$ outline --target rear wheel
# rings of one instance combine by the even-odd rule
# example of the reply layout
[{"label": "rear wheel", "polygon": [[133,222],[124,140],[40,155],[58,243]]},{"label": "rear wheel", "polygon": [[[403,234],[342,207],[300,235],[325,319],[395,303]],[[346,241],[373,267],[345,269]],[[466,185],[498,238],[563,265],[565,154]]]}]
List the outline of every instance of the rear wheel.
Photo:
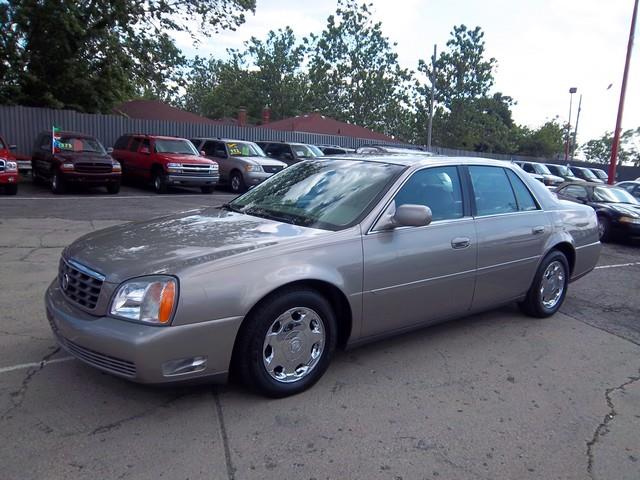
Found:
[{"label": "rear wheel", "polygon": [[121,185],[118,181],[118,183],[112,183],[107,185],[106,188],[108,193],[111,194],[118,194],[120,190]]},{"label": "rear wheel", "polygon": [[167,189],[168,190],[165,176],[161,170],[155,170],[153,178],[153,183],[154,189],[158,194],[162,194],[167,193]]},{"label": "rear wheel", "polygon": [[214,191],[214,187],[212,186],[205,186],[201,187],[201,192],[204,194],[212,194]]},{"label": "rear wheel", "polygon": [[9,185],[5,185],[5,194],[8,195],[16,195],[18,190],[18,185],[16,184],[7,184]]},{"label": "rear wheel", "polygon": [[568,262],[564,254],[560,251],[554,250],[545,257],[540,265],[525,299],[519,305],[523,312],[531,316],[541,318],[547,317],[552,315],[558,311],[562,304],[566,295],[569,277],[569,267]]},{"label": "rear wheel", "polygon": [[59,171],[55,171],[53,174],[51,181],[51,188],[53,193],[56,194],[62,194],[65,192],[65,188],[64,181]]},{"label": "rear wheel", "polygon": [[234,351],[234,365],[245,385],[267,396],[274,397],[282,397],[300,393],[313,385],[321,377],[328,367],[335,348],[337,331],[335,315],[328,301],[316,291],[304,289],[293,289],[282,292],[266,300],[247,317],[239,334],[238,342]]},{"label": "rear wheel", "polygon": [[233,171],[230,177],[230,187],[232,192],[237,193],[241,193],[246,190],[246,186],[243,178],[241,173],[237,171]]}]

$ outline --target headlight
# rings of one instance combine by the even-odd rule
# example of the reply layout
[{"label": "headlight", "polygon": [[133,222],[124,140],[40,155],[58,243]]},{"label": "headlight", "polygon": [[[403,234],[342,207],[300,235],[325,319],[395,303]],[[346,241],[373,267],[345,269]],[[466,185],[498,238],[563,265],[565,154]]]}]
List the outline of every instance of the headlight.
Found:
[{"label": "headlight", "polygon": [[211,171],[217,171],[219,170],[219,166],[217,162],[214,162],[214,163],[209,166],[211,167],[209,167]]},{"label": "headlight", "polygon": [[257,164],[249,164],[244,167],[246,172],[263,172],[263,170],[261,166]]},{"label": "headlight", "polygon": [[169,325],[177,300],[177,283],[175,278],[155,276],[137,279],[129,281],[120,286],[111,305],[110,314],[114,316],[160,325]]},{"label": "headlight", "polygon": [[117,161],[114,160],[112,163],[112,171],[115,172],[121,172],[121,164]]},{"label": "headlight", "polygon": [[167,171],[170,173],[181,173],[182,171],[183,165],[180,163],[168,163],[167,166]]},{"label": "headlight", "polygon": [[619,218],[619,220],[620,222],[633,224],[640,224],[640,218],[637,217],[623,216]]},{"label": "headlight", "polygon": [[7,161],[6,164],[6,172],[17,172],[18,170],[17,163],[12,161]]}]

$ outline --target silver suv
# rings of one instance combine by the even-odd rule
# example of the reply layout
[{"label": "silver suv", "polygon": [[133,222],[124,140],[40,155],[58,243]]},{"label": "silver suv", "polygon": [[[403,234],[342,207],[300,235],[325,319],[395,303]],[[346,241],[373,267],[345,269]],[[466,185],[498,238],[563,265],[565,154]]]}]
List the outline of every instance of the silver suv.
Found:
[{"label": "silver suv", "polygon": [[190,140],[199,151],[204,151],[206,157],[217,162],[219,166],[220,183],[228,185],[234,193],[240,193],[251,187],[259,184],[271,176],[287,167],[286,163],[267,157],[259,146],[253,142],[227,139],[195,138]]}]

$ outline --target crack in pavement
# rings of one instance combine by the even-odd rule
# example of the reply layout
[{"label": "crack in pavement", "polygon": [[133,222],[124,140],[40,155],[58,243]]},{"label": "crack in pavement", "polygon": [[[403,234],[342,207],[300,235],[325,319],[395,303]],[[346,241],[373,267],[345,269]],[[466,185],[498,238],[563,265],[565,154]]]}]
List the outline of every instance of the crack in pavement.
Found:
[{"label": "crack in pavement", "polygon": [[21,386],[18,390],[11,393],[11,401],[13,405],[6,410],[0,417],[0,421],[11,418],[10,414],[21,406],[24,401],[29,385],[34,376],[46,366],[48,360],[60,351],[61,347],[56,347],[53,351],[43,357],[40,362],[38,367],[36,368],[29,369],[22,381]]},{"label": "crack in pavement", "polygon": [[615,387],[609,388],[605,391],[605,397],[609,412],[604,417],[602,422],[597,427],[594,432],[592,439],[587,442],[587,458],[588,462],[587,467],[587,473],[591,479],[596,479],[593,471],[594,461],[594,448],[599,439],[605,436],[609,431],[608,425],[616,417],[617,413],[615,406],[611,397],[612,393],[619,391],[624,391],[626,387],[640,380],[640,376],[635,377],[628,377],[627,381],[620,385]]},{"label": "crack in pavement", "polygon": [[161,409],[170,407],[174,402],[193,394],[187,392],[174,396],[159,404],[149,409],[148,408],[144,411],[121,419],[114,422],[96,427],[88,434],[89,436],[107,433],[120,428],[122,425],[135,420],[143,418],[152,414]]},{"label": "crack in pavement", "polygon": [[225,424],[223,414],[222,407],[218,391],[215,387],[212,391],[219,423],[224,450],[227,474],[228,480],[235,480],[235,474],[236,470],[232,462],[231,453],[229,445],[229,441]]}]

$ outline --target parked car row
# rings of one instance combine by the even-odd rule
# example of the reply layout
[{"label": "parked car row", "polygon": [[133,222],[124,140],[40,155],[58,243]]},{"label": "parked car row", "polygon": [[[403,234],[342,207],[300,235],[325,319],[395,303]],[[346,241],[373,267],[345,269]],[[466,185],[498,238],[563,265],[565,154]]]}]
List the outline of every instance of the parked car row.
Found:
[{"label": "parked car row", "polygon": [[578,181],[598,183],[607,183],[608,175],[604,170],[597,168],[590,168],[566,165],[568,166],[554,164],[522,161],[513,162],[535,178],[549,187],[555,187],[567,181]]}]

